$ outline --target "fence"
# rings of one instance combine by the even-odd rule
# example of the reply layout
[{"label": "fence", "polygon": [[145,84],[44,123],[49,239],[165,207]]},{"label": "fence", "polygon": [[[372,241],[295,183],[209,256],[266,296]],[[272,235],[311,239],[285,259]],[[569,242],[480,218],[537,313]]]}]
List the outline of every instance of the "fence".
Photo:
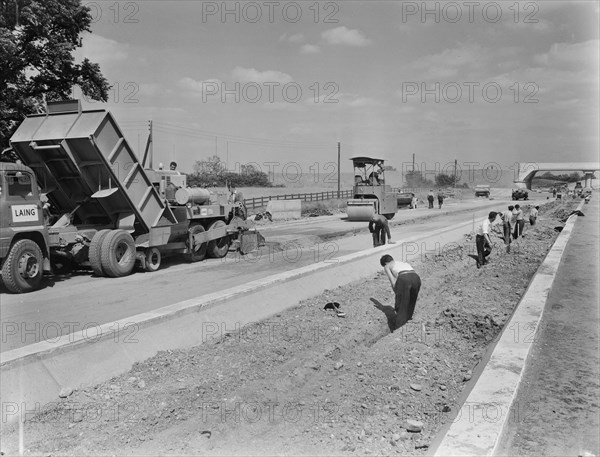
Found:
[{"label": "fence", "polygon": [[306,193],[290,194],[260,197],[245,199],[244,204],[248,209],[252,209],[266,207],[269,200],[293,200],[298,199],[302,201],[318,201],[341,198],[353,198],[353,190],[345,190],[343,191],[334,191],[311,193]]}]

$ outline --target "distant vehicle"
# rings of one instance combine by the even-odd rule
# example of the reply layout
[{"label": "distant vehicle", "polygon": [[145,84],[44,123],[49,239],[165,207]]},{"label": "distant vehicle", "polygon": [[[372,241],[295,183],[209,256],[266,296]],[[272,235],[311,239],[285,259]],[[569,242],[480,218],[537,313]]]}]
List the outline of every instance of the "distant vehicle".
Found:
[{"label": "distant vehicle", "polygon": [[520,199],[524,200],[528,200],[528,193],[526,190],[522,189],[517,189],[512,191],[512,200],[520,200]]},{"label": "distant vehicle", "polygon": [[410,205],[414,196],[414,193],[410,193],[406,192],[408,193],[398,193],[397,196],[397,205],[398,207]]},{"label": "distant vehicle", "polygon": [[488,185],[476,185],[475,188],[475,197],[479,197],[481,196],[489,198],[490,194],[490,186]]}]

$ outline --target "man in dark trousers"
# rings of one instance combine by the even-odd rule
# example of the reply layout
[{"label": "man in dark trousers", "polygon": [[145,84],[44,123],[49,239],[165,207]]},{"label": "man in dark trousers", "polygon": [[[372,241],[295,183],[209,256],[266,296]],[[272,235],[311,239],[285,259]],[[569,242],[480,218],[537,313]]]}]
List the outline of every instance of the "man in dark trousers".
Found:
[{"label": "man in dark trousers", "polygon": [[391,243],[391,235],[388,222],[386,218],[382,215],[378,214],[374,214],[371,219],[369,223],[369,230],[373,236],[373,247],[375,247],[386,244],[386,234]]},{"label": "man in dark trousers", "polygon": [[440,209],[441,209],[443,204],[444,198],[444,194],[442,190],[440,189],[438,192],[437,197],[439,208]]},{"label": "man in dark trousers", "polygon": [[428,194],[427,197],[429,205],[429,209],[433,209],[434,207],[434,194],[432,189],[431,189]]},{"label": "man in dark trousers", "polygon": [[510,205],[507,210],[501,213],[501,217],[503,222],[503,230],[504,240],[506,247],[506,252],[510,254],[510,248],[511,240],[512,232],[511,234],[512,226],[513,213],[514,206]]},{"label": "man in dark trousers", "polygon": [[490,235],[492,224],[495,220],[497,216],[497,212],[491,211],[487,218],[483,220],[476,230],[477,265],[477,269],[489,262],[485,258],[489,256],[492,250]]},{"label": "man in dark trousers", "polygon": [[395,295],[395,301],[396,319],[394,328],[397,330],[408,321],[412,319],[421,285],[421,279],[411,266],[407,262],[396,261],[389,255],[385,255],[380,258],[380,263],[384,270],[389,280]]}]

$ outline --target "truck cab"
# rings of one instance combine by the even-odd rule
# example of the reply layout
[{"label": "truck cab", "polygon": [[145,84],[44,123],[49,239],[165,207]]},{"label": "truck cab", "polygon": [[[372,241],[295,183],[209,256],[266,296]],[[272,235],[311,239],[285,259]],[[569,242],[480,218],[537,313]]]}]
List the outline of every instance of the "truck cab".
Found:
[{"label": "truck cab", "polygon": [[10,292],[17,293],[28,292],[37,289],[40,285],[44,269],[49,270],[50,266],[48,254],[48,234],[44,219],[44,213],[35,176],[31,169],[21,164],[0,162],[0,263],[2,280],[5,286]]}]

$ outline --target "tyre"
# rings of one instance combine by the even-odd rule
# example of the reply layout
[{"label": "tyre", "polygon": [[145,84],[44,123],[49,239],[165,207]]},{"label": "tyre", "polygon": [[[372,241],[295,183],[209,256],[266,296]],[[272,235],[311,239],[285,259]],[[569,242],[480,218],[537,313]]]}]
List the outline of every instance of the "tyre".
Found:
[{"label": "tyre", "polygon": [[[231,241],[229,235],[221,238],[208,242],[208,255],[214,258],[221,258],[227,255]],[[210,225],[208,229],[209,231],[226,226],[225,222],[221,220],[217,220]]]},{"label": "tyre", "polygon": [[150,273],[156,271],[160,268],[161,260],[161,254],[157,247],[146,248],[145,255],[144,269]]},{"label": "tyre", "polygon": [[42,265],[43,259],[42,252],[38,244],[31,240],[24,239],[16,242],[10,250],[2,268],[2,279],[9,292],[16,293],[24,293],[33,291],[39,288],[42,279],[43,271]]},{"label": "tyre", "polygon": [[105,274],[102,268],[101,259],[101,246],[103,241],[107,234],[112,231],[108,229],[104,229],[97,232],[93,237],[89,248],[88,255],[89,262],[93,271],[96,275],[101,277],[105,275]]},{"label": "tyre", "polygon": [[[200,245],[196,245],[189,248],[190,252],[186,254],[186,259],[190,262],[197,262],[202,260],[206,257],[207,251],[207,243],[201,243]],[[195,234],[206,232],[205,231],[202,225],[193,225],[188,231],[189,235],[193,236]]]},{"label": "tyre", "polygon": [[111,277],[122,277],[130,274],[135,266],[136,256],[136,248],[133,239],[129,233],[123,230],[111,230],[105,237],[102,242],[100,247],[101,257],[101,263],[102,269],[105,275]]}]

